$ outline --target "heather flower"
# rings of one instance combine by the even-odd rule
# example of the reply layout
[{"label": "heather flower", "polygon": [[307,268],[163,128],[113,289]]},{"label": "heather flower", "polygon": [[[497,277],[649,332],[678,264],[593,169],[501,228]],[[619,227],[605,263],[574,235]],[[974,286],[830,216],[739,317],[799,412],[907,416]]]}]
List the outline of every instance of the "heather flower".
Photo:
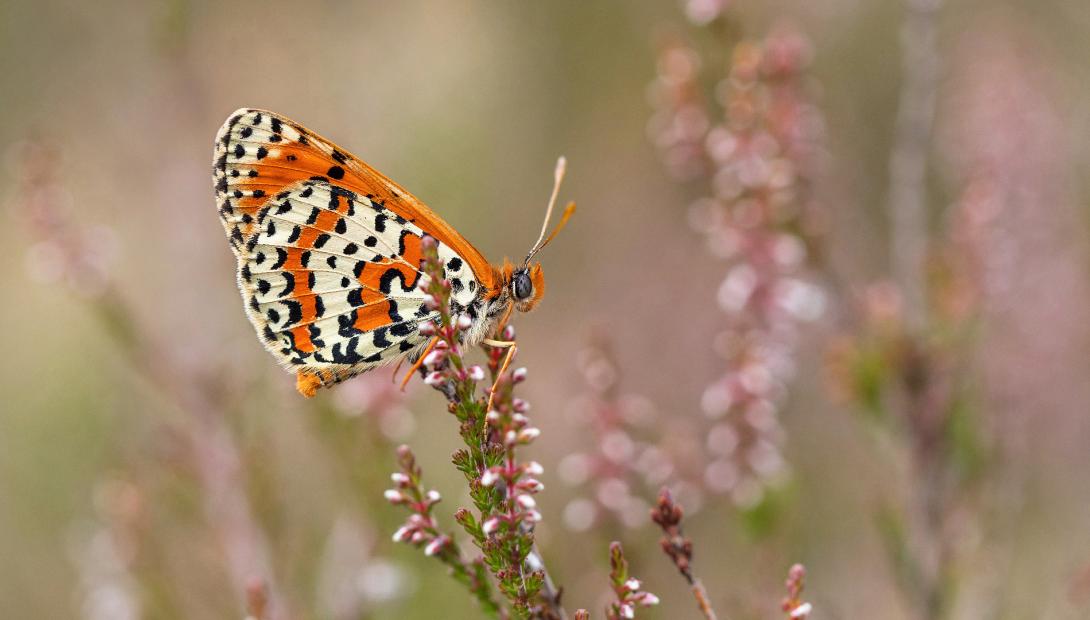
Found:
[{"label": "heather flower", "polygon": [[[466,478],[476,514],[465,507],[457,510],[454,517],[483,554],[469,565],[461,561],[452,537],[436,531],[430,509],[439,498],[436,492],[425,493],[414,485],[413,463],[404,460],[400,474],[392,478],[397,486],[387,492],[387,499],[395,504],[408,506],[413,513],[393,537],[423,547],[427,555],[434,555],[451,565],[489,613],[498,614],[502,609],[492,600],[486,571],[491,572],[516,617],[561,613],[556,591],[534,546],[534,527],[542,519],[534,496],[545,488],[538,478],[544,470],[539,463],[520,459],[520,450],[537,440],[541,432],[528,419],[529,403],[514,396],[513,387],[527,378],[527,369],[503,370],[506,348],[489,346],[487,369],[466,363],[461,334],[472,325],[468,317],[451,315],[449,304],[451,283],[443,279],[434,239],[425,236],[423,272],[427,275],[421,283],[428,295],[428,305],[439,313],[439,320],[420,326],[421,334],[434,338],[432,347],[420,362],[425,383],[444,394],[450,411],[456,418],[465,447],[454,454],[453,462]],[[492,387],[485,398],[478,395],[478,382],[490,380]],[[509,325],[502,327],[502,340],[514,342],[515,330]]]},{"label": "heather flower", "polygon": [[[723,331],[714,338],[714,347],[726,362],[723,374],[706,389],[700,403],[708,421],[703,487],[714,493],[728,494],[741,507],[760,503],[766,486],[782,481],[788,469],[782,454],[783,433],[777,416],[793,374],[797,335],[803,325],[823,315],[826,297],[807,269],[818,262],[822,212],[812,196],[823,129],[821,115],[808,98],[804,72],[812,56],[808,41],[796,31],[781,26],[761,41],[740,41],[733,49],[728,76],[715,88],[716,102],[723,111],[722,121],[712,121],[707,104],[699,96],[699,55],[690,47],[674,43],[660,54],[659,74],[652,89],[656,111],[649,128],[669,169],[682,178],[704,178],[708,194],[692,203],[688,217],[694,228],[703,234],[709,254],[730,262],[715,298],[726,316]],[[682,123],[685,118],[700,118],[700,122]]]},{"label": "heather flower", "polygon": [[785,583],[788,593],[781,604],[781,609],[786,613],[789,620],[805,620],[812,611],[812,605],[801,600],[802,593],[806,571],[803,565],[795,564],[791,568],[787,579]]},{"label": "heather flower", "polygon": [[638,608],[658,605],[660,601],[658,597],[652,593],[644,590],[640,581],[629,576],[628,564],[624,556],[623,548],[619,542],[612,542],[610,546],[610,561],[611,567],[610,578],[615,599],[606,609],[606,616],[608,620],[634,619]]}]

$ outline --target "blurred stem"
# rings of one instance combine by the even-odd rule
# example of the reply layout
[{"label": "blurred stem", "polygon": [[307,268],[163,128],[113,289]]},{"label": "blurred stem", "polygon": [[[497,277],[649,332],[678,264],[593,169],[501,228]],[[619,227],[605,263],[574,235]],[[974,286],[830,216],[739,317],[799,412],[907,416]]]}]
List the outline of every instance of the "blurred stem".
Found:
[{"label": "blurred stem", "polygon": [[936,21],[942,0],[905,0],[905,17],[900,32],[902,64],[902,86],[899,101],[894,142],[889,165],[889,208],[892,220],[893,272],[904,297],[905,320],[913,334],[922,331],[926,321],[924,262],[927,245],[927,193],[926,180],[928,153],[930,146],[940,61],[936,48],[937,28]]},{"label": "blurred stem", "polygon": [[135,315],[116,288],[110,286],[90,307],[134,370],[187,414],[184,422],[173,429],[185,438],[202,493],[206,519],[217,535],[227,560],[227,567],[234,593],[249,592],[257,578],[262,585],[265,617],[271,620],[288,616],[284,602],[273,585],[269,547],[252,509],[241,480],[242,464],[237,446],[223,417],[222,393],[171,366],[166,352],[155,349],[150,338],[139,330]]}]

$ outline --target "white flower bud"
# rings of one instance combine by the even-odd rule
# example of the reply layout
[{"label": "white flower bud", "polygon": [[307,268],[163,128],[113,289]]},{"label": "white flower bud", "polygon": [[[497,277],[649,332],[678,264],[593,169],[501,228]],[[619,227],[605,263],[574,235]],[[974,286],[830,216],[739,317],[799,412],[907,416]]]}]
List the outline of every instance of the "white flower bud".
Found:
[{"label": "white flower bud", "polygon": [[522,508],[528,510],[536,508],[536,502],[531,495],[520,495],[516,497],[516,501]]},{"label": "white flower bud", "polygon": [[426,556],[433,556],[437,554],[446,546],[447,540],[445,536],[437,537],[427,544],[424,551]]},{"label": "white flower bud", "polygon": [[497,481],[499,477],[497,473],[490,469],[484,472],[481,477],[480,481],[483,486],[492,486]]},{"label": "white flower bud", "polygon": [[484,534],[490,535],[497,531],[499,527],[500,522],[497,517],[491,517],[485,521],[482,527]]},{"label": "white flower bud", "polygon": [[527,378],[528,372],[527,368],[521,367],[514,370],[512,374],[512,381],[515,383],[519,383],[523,381]]},{"label": "white flower bud", "polygon": [[811,603],[807,602],[800,605],[790,612],[790,618],[804,618],[811,613],[812,609]]},{"label": "white flower bud", "polygon": [[412,531],[411,527],[406,526],[402,526],[393,534],[392,538],[393,542],[401,542],[405,540]]},{"label": "white flower bud", "polygon": [[468,372],[468,378],[472,380],[477,382],[482,381],[485,377],[485,373],[482,367],[478,365],[474,365],[469,367]]},{"label": "white flower bud", "polygon": [[392,482],[400,486],[405,486],[410,484],[410,477],[402,472],[395,472],[390,475]]},{"label": "white flower bud", "polygon": [[631,592],[635,592],[640,589],[641,583],[638,579],[628,579],[624,584],[625,588]]},{"label": "white flower bud", "polygon": [[464,330],[469,329],[473,323],[471,318],[468,315],[462,314],[458,316],[456,321],[456,325],[459,329]]},{"label": "white flower bud", "polygon": [[524,472],[529,475],[536,476],[542,475],[544,472],[543,466],[539,462],[535,461],[531,461],[526,464],[523,467]]},{"label": "white flower bud", "polygon": [[435,503],[441,500],[441,495],[435,490],[429,490],[426,495],[426,498],[429,503]]},{"label": "white flower bud", "polygon": [[398,504],[405,503],[407,499],[400,491],[393,489],[389,489],[384,492],[384,496],[386,500],[393,504]]}]

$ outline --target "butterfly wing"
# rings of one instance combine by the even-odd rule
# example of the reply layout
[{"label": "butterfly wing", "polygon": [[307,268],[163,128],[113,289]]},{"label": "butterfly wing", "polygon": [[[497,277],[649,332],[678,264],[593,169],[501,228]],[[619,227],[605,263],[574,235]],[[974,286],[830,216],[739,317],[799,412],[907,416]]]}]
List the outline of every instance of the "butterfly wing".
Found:
[{"label": "butterfly wing", "polygon": [[347,151],[285,117],[259,109],[240,109],[230,116],[217,135],[214,159],[214,176],[217,200],[225,230],[236,252],[253,227],[257,212],[268,198],[301,181],[321,177],[336,185],[370,198],[414,224],[452,249],[467,262],[478,282],[491,289],[495,286],[495,271],[482,254],[449,225],[413,195]]},{"label": "butterfly wing", "polygon": [[[481,286],[470,261],[439,235],[449,235],[449,226],[435,230],[426,227],[439,220],[433,213],[414,210],[415,198],[378,174],[371,182],[388,184],[360,189],[362,177],[349,177],[350,162],[359,162],[329,143],[268,112],[243,111],[231,117],[217,140],[216,177],[221,217],[239,265],[238,278],[248,316],[268,350],[286,367],[300,374],[300,391],[312,393],[318,384],[331,384],[418,351],[427,341],[418,332],[419,323],[437,318],[424,304],[424,292],[418,287],[424,234],[436,237],[446,276],[452,283],[454,303],[471,307]],[[321,144],[331,150],[324,162],[320,161]],[[339,164],[344,175],[329,171]],[[297,145],[289,149],[281,145],[285,140]],[[395,195],[400,209],[391,208]],[[324,166],[324,174],[310,174]]]}]

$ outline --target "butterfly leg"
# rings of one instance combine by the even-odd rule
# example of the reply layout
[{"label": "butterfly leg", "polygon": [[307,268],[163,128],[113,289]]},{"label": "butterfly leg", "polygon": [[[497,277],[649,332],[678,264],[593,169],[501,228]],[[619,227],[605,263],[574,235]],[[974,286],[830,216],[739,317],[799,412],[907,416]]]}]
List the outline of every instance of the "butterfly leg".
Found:
[{"label": "butterfly leg", "polygon": [[494,346],[504,346],[508,347],[508,351],[501,366],[497,372],[496,379],[489,392],[489,397],[487,405],[487,410],[491,411],[494,397],[496,393],[500,381],[507,370],[517,351],[517,345],[512,341],[493,341],[485,340],[483,341]]},{"label": "butterfly leg", "polygon": [[410,370],[406,374],[403,379],[400,388],[403,391],[414,373],[422,366],[424,360],[434,347],[440,338],[434,337],[420,355]]}]

